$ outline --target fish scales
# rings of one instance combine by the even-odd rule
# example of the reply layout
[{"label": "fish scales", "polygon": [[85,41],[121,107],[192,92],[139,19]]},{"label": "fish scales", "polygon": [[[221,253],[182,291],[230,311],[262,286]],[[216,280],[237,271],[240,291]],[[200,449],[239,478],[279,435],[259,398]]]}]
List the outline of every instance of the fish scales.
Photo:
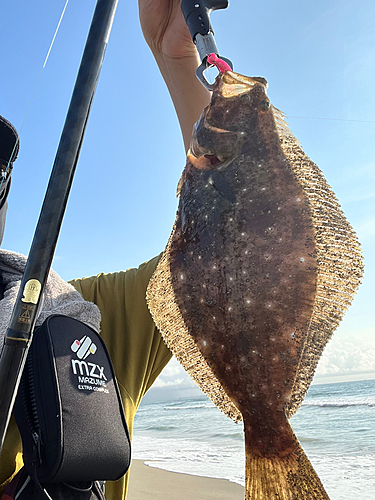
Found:
[{"label": "fish scales", "polygon": [[327,495],[286,419],[296,412],[303,400],[324,347],[342,318],[360,282],[363,267],[360,246],[335,197],[317,166],[307,157],[287,126],[282,113],[270,104],[266,92],[267,82],[262,78],[249,78],[227,71],[216,83],[211,102],[195,127],[185,168],[179,186],[180,201],[175,224],[165,251],[146,292],[149,308],[168,346],[202,389],[220,409],[236,421],[244,419],[246,457],[246,494],[248,499],[328,499]]}]

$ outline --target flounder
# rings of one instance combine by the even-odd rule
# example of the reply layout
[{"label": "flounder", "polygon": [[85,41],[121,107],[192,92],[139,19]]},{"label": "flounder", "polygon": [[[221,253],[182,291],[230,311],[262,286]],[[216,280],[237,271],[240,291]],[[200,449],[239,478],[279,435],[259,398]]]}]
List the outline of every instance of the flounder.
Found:
[{"label": "flounder", "polygon": [[271,105],[266,93],[266,79],[246,77],[229,71],[217,79],[210,103],[195,126],[187,161],[179,186],[180,200],[175,224],[167,246],[148,287],[147,298],[151,313],[167,344],[186,370],[216,405],[233,420],[244,420],[246,463],[246,498],[256,500],[285,500],[328,499],[327,494],[287,420],[299,409],[310,383],[323,349],[337,327],[359,286],[363,269],[362,253],[358,240],[319,168],[310,160],[290,131],[281,112]]}]

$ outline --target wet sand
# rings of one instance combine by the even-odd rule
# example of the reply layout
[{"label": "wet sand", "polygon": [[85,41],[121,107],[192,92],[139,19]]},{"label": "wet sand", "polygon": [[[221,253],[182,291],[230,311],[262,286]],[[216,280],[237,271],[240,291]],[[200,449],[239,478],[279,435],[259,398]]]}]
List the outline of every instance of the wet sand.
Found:
[{"label": "wet sand", "polygon": [[245,493],[243,487],[237,484],[221,479],[216,479],[185,474],[170,472],[147,466],[141,460],[132,460],[130,472],[130,479],[127,500],[193,500],[244,500]]}]

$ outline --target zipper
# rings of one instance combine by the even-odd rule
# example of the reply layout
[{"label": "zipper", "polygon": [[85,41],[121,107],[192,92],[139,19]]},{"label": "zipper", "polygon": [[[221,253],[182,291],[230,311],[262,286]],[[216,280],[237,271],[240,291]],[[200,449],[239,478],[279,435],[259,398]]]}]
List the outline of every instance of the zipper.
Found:
[{"label": "zipper", "polygon": [[41,454],[41,447],[42,443],[41,430],[38,413],[34,373],[32,363],[31,351],[29,352],[26,363],[26,377],[22,386],[22,397],[26,418],[30,429],[33,442],[33,448],[32,463],[35,468],[39,467],[42,461]]}]

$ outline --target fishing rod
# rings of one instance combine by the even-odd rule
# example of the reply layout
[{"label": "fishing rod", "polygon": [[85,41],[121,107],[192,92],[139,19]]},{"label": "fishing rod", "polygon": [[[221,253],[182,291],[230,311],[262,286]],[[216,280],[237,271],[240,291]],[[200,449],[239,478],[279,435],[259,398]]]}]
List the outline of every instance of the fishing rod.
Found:
[{"label": "fishing rod", "polygon": [[[181,7],[185,20],[190,32],[192,39],[196,46],[201,60],[201,64],[198,68],[196,74],[201,83],[209,90],[213,91],[213,84],[209,83],[204,74],[209,67],[217,66],[220,72],[228,69],[233,70],[233,63],[228,59],[219,55],[218,49],[214,38],[214,34],[210,20],[210,15],[212,11],[227,8],[229,4],[227,0],[182,0]],[[223,61],[223,63],[219,62],[218,60]]]},{"label": "fishing rod", "polygon": [[45,285],[51,265],[82,143],[95,91],[113,22],[118,0],[97,0],[95,9],[69,107],[46,193],[13,312],[9,327],[7,331],[0,359],[0,454],[2,448],[28,351],[32,341],[33,332]]}]

